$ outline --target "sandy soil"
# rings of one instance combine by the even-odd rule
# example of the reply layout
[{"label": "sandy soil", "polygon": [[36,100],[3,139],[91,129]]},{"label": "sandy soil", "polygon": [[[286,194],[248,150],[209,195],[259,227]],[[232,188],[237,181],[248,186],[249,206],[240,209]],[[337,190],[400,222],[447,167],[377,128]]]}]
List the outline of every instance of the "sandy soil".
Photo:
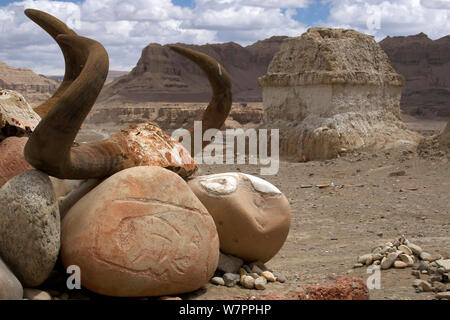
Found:
[{"label": "sandy soil", "polygon": [[[292,213],[291,229],[284,247],[266,266],[286,275],[289,280],[284,284],[268,284],[268,291],[288,290],[319,282],[333,274],[366,279],[370,276],[366,268],[352,269],[357,257],[370,251],[376,245],[392,241],[403,234],[412,242],[418,244],[426,251],[439,253],[450,259],[450,165],[447,158],[429,160],[419,157],[416,152],[405,150],[392,150],[385,152],[351,154],[332,161],[300,163],[281,162],[279,173],[273,176],[261,176],[280,188],[290,200]],[[415,280],[409,269],[392,269],[381,272],[381,290],[370,290],[370,299],[433,299],[434,293],[416,293],[411,283]],[[208,284],[205,289],[184,297],[194,299],[222,299],[245,298],[252,296],[256,292],[236,287],[232,288],[218,287]],[[252,165],[222,165],[208,166],[202,165],[199,174],[209,174],[234,171],[239,171],[259,176],[259,167]],[[421,132],[436,133],[444,127],[445,121],[427,121],[421,124],[419,120],[414,120],[407,125]],[[343,188],[301,188],[307,185],[332,184]],[[402,170],[406,171],[406,176],[392,177],[388,174]]]}]

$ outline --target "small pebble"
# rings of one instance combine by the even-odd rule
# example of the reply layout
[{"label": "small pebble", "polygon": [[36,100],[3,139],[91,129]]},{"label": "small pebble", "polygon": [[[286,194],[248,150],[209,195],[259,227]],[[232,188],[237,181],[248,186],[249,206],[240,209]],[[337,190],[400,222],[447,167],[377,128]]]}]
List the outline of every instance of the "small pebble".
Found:
[{"label": "small pebble", "polygon": [[227,287],[233,287],[238,283],[240,279],[240,275],[239,274],[229,273],[225,273],[223,277],[224,282]]},{"label": "small pebble", "polygon": [[223,278],[221,277],[214,277],[209,281],[213,284],[220,286],[224,286],[225,284],[225,282]]},{"label": "small pebble", "polygon": [[282,275],[283,274],[277,272],[273,272],[273,273],[277,280],[277,282],[281,283],[285,283],[286,281],[286,277]]},{"label": "small pebble", "polygon": [[276,279],[274,275],[269,271],[265,271],[261,273],[261,276],[267,279],[268,282],[276,282]]},{"label": "small pebble", "polygon": [[254,285],[257,290],[265,290],[266,288],[267,281],[264,277],[260,277],[257,279],[255,279],[255,281]]},{"label": "small pebble", "polygon": [[435,298],[439,299],[443,299],[450,300],[450,291],[445,292],[437,293],[435,296]]},{"label": "small pebble", "polygon": [[417,278],[415,279],[421,279],[421,272],[418,270],[412,270],[411,274]]},{"label": "small pebble", "polygon": [[44,291],[35,289],[26,288],[23,290],[24,298],[26,298],[32,300],[52,300],[50,294]]},{"label": "small pebble", "polygon": [[447,287],[444,283],[438,282],[432,282],[433,290],[435,292],[445,292],[447,291]]},{"label": "small pebble", "polygon": [[412,243],[408,243],[407,245],[415,255],[419,256],[423,251],[421,247]]},{"label": "small pebble", "polygon": [[249,289],[253,289],[255,286],[255,279],[253,277],[249,276],[242,276],[241,280],[240,282],[243,287]]},{"label": "small pebble", "polygon": [[403,269],[407,267],[408,266],[405,262],[401,261],[395,261],[394,264],[394,268],[401,269]]},{"label": "small pebble", "polygon": [[255,273],[249,273],[251,274],[247,274],[255,279],[259,278],[261,276],[259,274]]},{"label": "small pebble", "polygon": [[407,255],[411,255],[413,254],[412,250],[407,246],[405,245],[401,245],[397,248],[405,254]]},{"label": "small pebble", "polygon": [[415,287],[418,292],[429,292],[433,291],[432,285],[428,282],[424,280],[416,279],[413,283],[413,287]]}]

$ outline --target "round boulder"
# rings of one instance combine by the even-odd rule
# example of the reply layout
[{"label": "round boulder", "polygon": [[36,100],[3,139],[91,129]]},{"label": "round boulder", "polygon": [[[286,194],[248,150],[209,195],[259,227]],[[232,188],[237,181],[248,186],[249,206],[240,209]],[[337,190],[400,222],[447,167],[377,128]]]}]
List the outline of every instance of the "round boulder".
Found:
[{"label": "round boulder", "polygon": [[268,182],[258,177],[240,173],[224,173],[193,178],[188,183],[193,191],[214,218],[219,236],[220,242],[220,248],[222,252],[238,257],[248,262],[257,261],[267,262],[281,249],[287,237],[290,226],[290,206],[287,199],[280,190]]},{"label": "round boulder", "polygon": [[33,169],[31,165],[25,160],[23,152],[24,147],[28,140],[28,138],[24,137],[19,138],[17,137],[8,137],[0,143],[0,187],[4,185],[6,182],[22,172]]},{"label": "round boulder", "polygon": [[60,219],[58,206],[54,190],[48,175],[36,170],[30,170],[22,173],[10,180],[0,188],[0,255],[24,286],[33,287],[42,284],[50,274],[57,260],[60,246]]},{"label": "round boulder", "polygon": [[169,170],[158,167],[134,167],[117,173],[105,180],[74,205],[62,220],[62,240],[61,258],[64,266],[77,265],[81,269],[81,284],[90,290],[103,295],[127,297],[175,295],[197,290],[209,281],[217,268],[219,256],[219,240],[213,219],[182,178]]}]

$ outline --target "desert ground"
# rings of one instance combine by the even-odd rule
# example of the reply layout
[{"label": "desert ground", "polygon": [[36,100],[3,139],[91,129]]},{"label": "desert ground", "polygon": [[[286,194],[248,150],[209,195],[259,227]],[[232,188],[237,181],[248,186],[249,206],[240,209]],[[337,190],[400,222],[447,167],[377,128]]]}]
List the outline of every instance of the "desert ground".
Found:
[{"label": "desert ground", "polygon": [[[313,161],[304,163],[281,161],[278,174],[271,176],[260,176],[260,168],[256,165],[201,165],[197,176],[225,172],[242,172],[262,177],[278,187],[290,200],[292,217],[290,233],[281,251],[266,264],[269,268],[285,275],[287,280],[284,284],[274,283],[268,285],[265,294],[273,294],[324,281],[335,276],[355,277],[365,280],[370,276],[365,268],[353,268],[358,256],[368,253],[376,246],[394,240],[402,235],[428,252],[441,254],[445,258],[450,258],[450,166],[448,156],[426,157],[418,154],[417,150],[405,148],[401,149],[378,151],[365,151],[343,155],[337,159],[325,161]],[[434,293],[416,293],[412,285],[415,278],[411,273],[411,268],[382,270],[381,275],[381,289],[370,290],[370,299],[421,299],[434,299]],[[250,299],[256,292],[239,287],[229,288],[207,284],[203,289],[180,297],[187,299]],[[447,119],[421,119],[403,114],[403,120],[408,128],[427,136],[439,133],[445,126]],[[406,175],[393,177],[389,174],[405,170]],[[78,137],[92,137],[89,132],[85,131]],[[319,188],[315,186],[331,184],[335,187]]]}]

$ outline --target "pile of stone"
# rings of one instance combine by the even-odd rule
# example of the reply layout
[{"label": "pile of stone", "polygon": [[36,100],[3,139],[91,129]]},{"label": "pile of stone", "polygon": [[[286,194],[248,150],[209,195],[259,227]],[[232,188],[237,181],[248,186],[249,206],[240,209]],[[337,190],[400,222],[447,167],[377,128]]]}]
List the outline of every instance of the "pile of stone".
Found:
[{"label": "pile of stone", "polygon": [[413,267],[412,273],[416,278],[413,283],[413,287],[414,287],[417,293],[424,292],[434,292],[436,293],[435,297],[438,299],[445,299],[450,300],[450,281],[449,277],[450,271],[450,259],[440,259],[432,262],[421,261],[419,265]]},{"label": "pile of stone", "polygon": [[[29,108],[23,110],[15,103],[24,102],[19,99],[0,99],[0,119],[8,120],[0,123],[0,131],[5,133],[5,140],[0,139],[0,299],[64,299],[68,295],[30,290],[44,288],[58,265],[66,269],[76,265],[80,271],[81,287],[95,294],[119,297],[156,297],[176,295],[195,291],[209,282],[217,270],[220,250],[240,258],[239,266],[230,272],[239,275],[237,281],[249,288],[263,288],[268,281],[276,281],[277,277],[264,266],[283,246],[290,228],[290,205],[284,194],[270,183],[257,177],[241,173],[229,173],[191,178],[187,181],[180,170],[170,171],[161,157],[169,157],[162,151],[177,147],[179,143],[166,135],[158,135],[170,148],[154,143],[142,153],[146,157],[152,155],[155,150],[160,152],[159,160],[149,165],[133,167],[120,171],[101,181],[81,181],[56,180],[44,172],[32,168],[24,158],[24,147],[28,140],[26,136],[33,131],[32,121],[38,119]],[[242,261],[262,261],[245,267]],[[61,284],[66,285],[67,273]],[[23,130],[9,130],[12,126]],[[191,161],[182,164],[190,167]],[[25,137],[15,137],[19,133]]]},{"label": "pile of stone", "polygon": [[243,260],[233,256],[220,253],[219,264],[214,277],[210,281],[213,285],[221,286],[234,287],[238,284],[244,288],[248,289],[265,290],[268,282],[278,282],[283,283],[287,280],[283,275],[275,271],[268,269],[265,264],[259,261],[245,264]]},{"label": "pile of stone", "polygon": [[[450,289],[449,283],[450,259],[443,259],[442,255],[438,254],[431,254],[425,251],[419,246],[406,239],[405,236],[401,236],[400,238],[392,242],[388,242],[373,249],[371,253],[365,254],[358,257],[357,262],[354,266],[354,268],[369,266],[383,270],[391,268],[402,269],[412,267],[412,274],[418,278],[414,281],[413,286],[417,292],[436,292],[436,298],[441,299],[450,299],[450,292],[446,292]],[[429,277],[429,279],[423,279],[423,277]]]}]

